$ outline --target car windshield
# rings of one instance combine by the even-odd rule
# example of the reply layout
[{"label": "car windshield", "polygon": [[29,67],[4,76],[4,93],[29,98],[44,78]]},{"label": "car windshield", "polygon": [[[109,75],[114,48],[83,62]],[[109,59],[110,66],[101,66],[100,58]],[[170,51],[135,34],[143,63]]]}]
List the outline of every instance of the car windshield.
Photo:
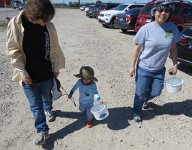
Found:
[{"label": "car windshield", "polygon": [[141,10],[141,8],[132,8],[134,9],[129,9],[126,14],[139,14]]},{"label": "car windshield", "polygon": [[94,6],[91,6],[90,5],[89,10],[93,10],[97,7]]},{"label": "car windshield", "polygon": [[151,9],[153,8],[153,4],[149,3],[148,4],[147,3],[141,12],[141,14],[146,14],[151,15]]},{"label": "car windshield", "polygon": [[18,6],[22,6],[23,5],[21,1],[15,1],[17,7]]},{"label": "car windshield", "polygon": [[120,5],[112,9],[115,10],[119,10],[120,11],[125,9],[128,5]]}]

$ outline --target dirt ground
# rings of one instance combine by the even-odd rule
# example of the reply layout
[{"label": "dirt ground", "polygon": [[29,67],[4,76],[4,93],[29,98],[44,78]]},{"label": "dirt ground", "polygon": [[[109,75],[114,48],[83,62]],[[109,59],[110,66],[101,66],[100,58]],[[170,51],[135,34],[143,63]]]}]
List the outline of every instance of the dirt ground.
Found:
[{"label": "dirt ground", "polygon": [[[102,121],[94,121],[94,127],[90,129],[85,128],[85,118],[79,113],[78,106],[75,107],[71,101],[67,99],[66,95],[62,96],[59,100],[55,101],[53,105],[56,118],[55,122],[48,123],[51,136],[44,146],[35,146],[34,141],[36,137],[36,133],[34,127],[34,121],[29,108],[28,102],[24,94],[21,86],[11,81],[12,71],[9,61],[5,54],[5,50],[6,30],[0,29],[0,124],[0,150],[37,150],[41,149],[56,150],[120,150],[146,150],[173,150],[190,150],[192,146],[192,96],[191,92],[192,84],[192,70],[181,65],[180,64],[177,76],[183,79],[185,82],[180,93],[176,94],[170,94],[164,89],[160,97],[154,100],[153,108],[147,111],[143,111],[143,120],[142,124],[135,123],[132,119],[132,107],[135,87],[134,82],[134,78],[129,78],[128,73],[131,53],[133,45],[132,40],[135,34],[133,31],[123,35],[119,29],[113,29],[103,28],[96,19],[90,19],[85,16],[85,13],[79,10],[67,9],[57,9],[55,18],[53,20],[57,30],[60,44],[66,57],[66,68],[61,71],[59,78],[65,90],[68,92],[78,79],[72,75],[78,73],[81,65],[89,65],[93,67],[95,71],[95,76],[100,80],[97,83],[99,93],[104,101],[108,102],[109,117]],[[74,96],[76,102],[78,105],[78,91]],[[166,66],[169,67],[172,63],[168,60]],[[168,73],[165,78],[169,78]]]}]

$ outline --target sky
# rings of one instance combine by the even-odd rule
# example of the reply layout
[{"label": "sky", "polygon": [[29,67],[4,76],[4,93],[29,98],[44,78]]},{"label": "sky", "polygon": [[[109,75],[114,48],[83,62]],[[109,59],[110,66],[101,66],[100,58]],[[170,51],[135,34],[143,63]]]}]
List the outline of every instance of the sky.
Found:
[{"label": "sky", "polygon": [[[136,2],[141,3],[145,3],[150,1],[152,0],[99,0],[102,2],[112,2],[125,3]],[[64,3],[68,4],[70,2],[78,2],[78,0],[50,0],[54,3]],[[91,2],[95,2],[98,0],[79,0],[82,2],[80,3]]]}]

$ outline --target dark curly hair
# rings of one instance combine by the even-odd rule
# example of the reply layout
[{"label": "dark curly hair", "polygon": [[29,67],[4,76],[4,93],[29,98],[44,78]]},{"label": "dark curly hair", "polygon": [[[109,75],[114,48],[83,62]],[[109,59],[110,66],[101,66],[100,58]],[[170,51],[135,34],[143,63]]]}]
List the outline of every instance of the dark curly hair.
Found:
[{"label": "dark curly hair", "polygon": [[26,14],[29,19],[33,21],[41,19],[45,22],[49,22],[54,16],[55,14],[55,10],[51,2],[49,1],[51,0],[27,0],[25,3],[25,8]]}]

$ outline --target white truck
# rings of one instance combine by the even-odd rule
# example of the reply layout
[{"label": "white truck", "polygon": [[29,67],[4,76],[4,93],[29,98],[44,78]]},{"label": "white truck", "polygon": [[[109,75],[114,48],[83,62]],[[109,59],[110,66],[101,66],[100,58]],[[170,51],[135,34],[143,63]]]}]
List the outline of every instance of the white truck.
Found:
[{"label": "white truck", "polygon": [[110,28],[115,28],[114,23],[115,19],[118,14],[122,14],[127,12],[128,9],[130,9],[138,7],[144,7],[145,4],[143,3],[131,3],[129,4],[121,4],[114,8],[113,9],[100,12],[98,16],[98,20],[104,27],[107,26],[112,27]]}]

